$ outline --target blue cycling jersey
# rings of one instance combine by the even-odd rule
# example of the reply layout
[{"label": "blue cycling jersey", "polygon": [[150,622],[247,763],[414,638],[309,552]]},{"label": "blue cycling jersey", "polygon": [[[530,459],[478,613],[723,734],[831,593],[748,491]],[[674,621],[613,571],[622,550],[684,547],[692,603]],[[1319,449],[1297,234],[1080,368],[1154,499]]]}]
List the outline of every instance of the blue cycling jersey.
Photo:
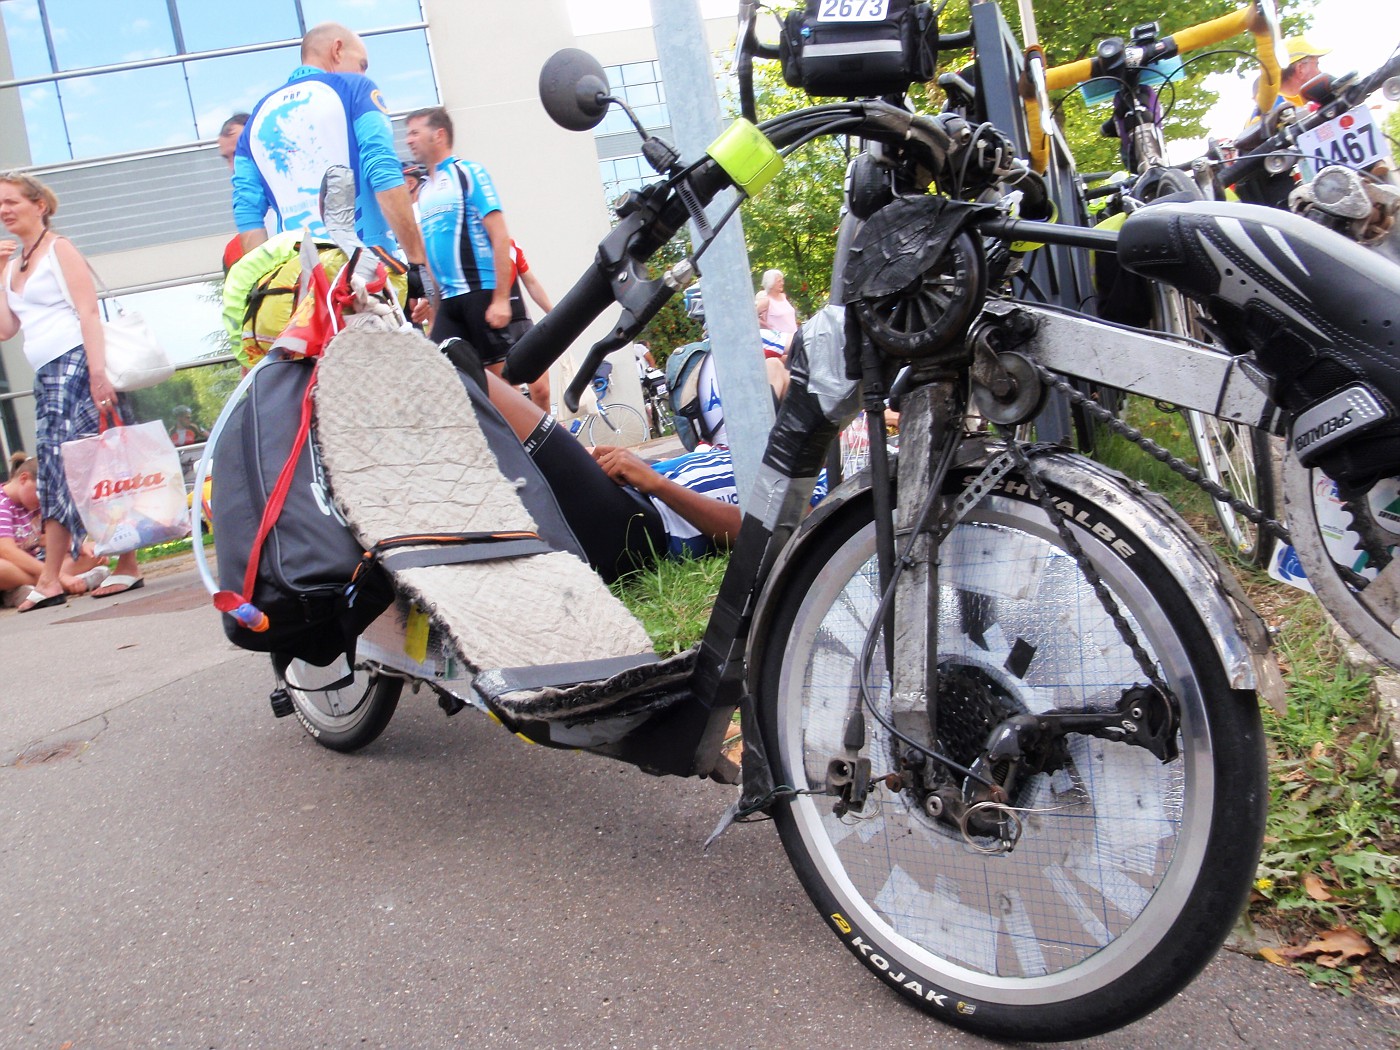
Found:
[{"label": "blue cycling jersey", "polygon": [[471,291],[496,289],[496,276],[491,242],[482,220],[488,214],[502,209],[489,175],[481,165],[449,156],[440,163],[421,188],[417,202],[427,261],[443,296],[457,296]]},{"label": "blue cycling jersey", "polygon": [[234,217],[240,233],[260,228],[269,209],[275,212],[278,230],[306,229],[316,236],[325,236],[318,200],[322,178],[329,166],[346,165],[354,172],[357,196],[356,231],[365,243],[395,250],[397,246],[374,194],[403,183],[402,169],[394,148],[392,130],[382,98],[373,81],[360,74],[331,73],[305,65],[294,71],[288,83],[264,97],[254,108],[237,144],[233,172]]}]

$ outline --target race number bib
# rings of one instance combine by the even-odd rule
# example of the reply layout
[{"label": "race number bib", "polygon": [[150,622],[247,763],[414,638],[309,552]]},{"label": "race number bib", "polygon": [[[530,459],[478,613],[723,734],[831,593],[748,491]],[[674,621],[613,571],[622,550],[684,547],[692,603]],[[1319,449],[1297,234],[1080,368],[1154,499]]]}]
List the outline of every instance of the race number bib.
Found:
[{"label": "race number bib", "polygon": [[821,0],[817,16],[817,22],[874,22],[883,20],[887,16],[888,0]]},{"label": "race number bib", "polygon": [[1298,136],[1298,150],[1304,155],[1300,163],[1305,178],[1312,179],[1323,168],[1331,164],[1339,164],[1354,168],[1366,168],[1387,155],[1384,137],[1374,123],[1368,107],[1362,104],[1334,119]]}]

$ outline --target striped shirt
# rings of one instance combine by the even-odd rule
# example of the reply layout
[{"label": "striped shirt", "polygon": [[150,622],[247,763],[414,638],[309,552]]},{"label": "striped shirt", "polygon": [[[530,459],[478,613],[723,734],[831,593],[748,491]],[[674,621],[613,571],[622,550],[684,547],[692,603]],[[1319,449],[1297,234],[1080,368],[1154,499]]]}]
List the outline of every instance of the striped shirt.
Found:
[{"label": "striped shirt", "polygon": [[479,290],[492,290],[496,287],[495,268],[491,241],[483,222],[486,215],[502,209],[490,176],[481,165],[449,156],[439,164],[422,186],[418,200],[420,220],[428,263],[444,298]]},{"label": "striped shirt", "polygon": [[[653,468],[665,478],[691,491],[701,493],[715,500],[737,506],[739,501],[731,453],[728,447],[716,446],[652,464]],[[649,499],[661,515],[668,542],[668,555],[672,557],[702,557],[715,551],[716,545],[711,539],[657,497],[653,496]],[[827,493],[827,477],[824,469],[819,474],[809,506],[815,506]]]},{"label": "striped shirt", "polygon": [[41,538],[40,519],[38,514],[15,502],[0,489],[0,539],[7,538],[12,539],[20,550],[35,556],[40,556]]}]

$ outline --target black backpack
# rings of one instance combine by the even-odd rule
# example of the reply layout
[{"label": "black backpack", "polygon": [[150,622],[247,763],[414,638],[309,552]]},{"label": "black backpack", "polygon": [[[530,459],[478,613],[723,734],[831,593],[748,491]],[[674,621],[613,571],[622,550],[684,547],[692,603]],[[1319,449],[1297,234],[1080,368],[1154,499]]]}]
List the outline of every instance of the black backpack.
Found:
[{"label": "black backpack", "polygon": [[[260,547],[250,602],[267,617],[263,631],[249,628],[228,610],[222,616],[226,637],[243,649],[280,654],[325,667],[341,655],[353,656],[355,639],[394,599],[389,575],[375,563],[366,567],[352,597],[346,587],[366,553],[330,500],[312,431],[300,443],[284,502]],[[315,359],[290,358],[268,361],[260,367],[242,401],[232,409],[212,454],[212,514],[216,534],[220,588],[227,593],[243,595],[265,511],[298,440],[305,405],[315,373]]]}]

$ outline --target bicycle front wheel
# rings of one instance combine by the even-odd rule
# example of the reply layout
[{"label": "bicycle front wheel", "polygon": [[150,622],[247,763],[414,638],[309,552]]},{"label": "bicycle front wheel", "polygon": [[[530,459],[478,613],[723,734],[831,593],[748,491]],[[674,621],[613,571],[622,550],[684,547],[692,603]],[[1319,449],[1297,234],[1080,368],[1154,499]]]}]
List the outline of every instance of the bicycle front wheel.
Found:
[{"label": "bicycle front wheel", "polygon": [[605,445],[623,447],[633,447],[646,441],[650,435],[645,419],[637,410],[622,404],[604,404],[600,402],[588,423],[587,440],[588,445]]},{"label": "bicycle front wheel", "polygon": [[[848,949],[882,980],[930,1014],[986,1036],[1039,1040],[1083,1038],[1130,1022],[1157,1007],[1186,985],[1218,949],[1246,901],[1258,856],[1266,804],[1264,743],[1256,696],[1231,690],[1204,621],[1179,583],[1130,525],[1084,495],[1051,488],[1056,500],[1068,501],[1085,551],[1180,702],[1179,756],[1166,764],[1141,747],[1071,733],[1048,770],[1022,780],[1009,801],[1022,832],[1009,852],[959,827],[913,791],[906,751],[878,720],[868,715],[861,756],[870,762],[871,796],[860,811],[839,812],[836,784],[852,714],[859,707],[859,655],[879,597],[870,504],[836,518],[781,598],[760,678],[762,722],[778,776],[798,793],[775,812],[780,836],[804,888]],[[921,724],[937,750],[967,765],[981,751],[991,727],[1019,714],[1109,708],[1144,675],[1055,528],[1029,496],[987,496],[953,531],[940,550],[937,663],[944,686],[936,709],[890,696],[882,646],[874,654],[874,702],[884,719],[909,734]]]}]

